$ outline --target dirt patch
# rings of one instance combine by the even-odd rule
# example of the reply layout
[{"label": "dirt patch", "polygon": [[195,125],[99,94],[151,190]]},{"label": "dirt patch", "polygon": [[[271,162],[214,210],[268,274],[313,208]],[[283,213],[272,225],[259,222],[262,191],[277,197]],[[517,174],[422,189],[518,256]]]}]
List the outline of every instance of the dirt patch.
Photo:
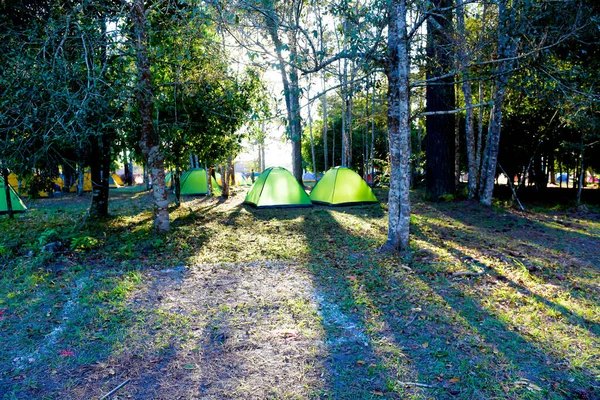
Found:
[{"label": "dirt patch", "polygon": [[139,337],[126,352],[97,367],[84,377],[88,384],[77,392],[79,397],[98,395],[100,387],[108,389],[127,377],[131,383],[119,391],[121,395],[138,399],[215,398],[255,399],[296,397],[308,398],[320,384],[320,367],[324,345],[322,329],[315,319],[318,307],[313,283],[297,266],[263,262],[179,267],[149,272],[150,285],[131,300],[137,315],[143,315],[146,321],[131,337]]}]

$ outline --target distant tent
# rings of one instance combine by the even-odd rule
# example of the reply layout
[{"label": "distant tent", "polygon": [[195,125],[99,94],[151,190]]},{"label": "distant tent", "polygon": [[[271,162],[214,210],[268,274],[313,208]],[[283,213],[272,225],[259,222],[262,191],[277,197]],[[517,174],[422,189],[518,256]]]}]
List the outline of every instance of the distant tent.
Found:
[{"label": "distant tent", "polygon": [[235,182],[236,186],[251,186],[252,183],[247,180],[244,175],[240,172],[235,172]]},{"label": "distant tent", "polygon": [[348,168],[342,167],[336,167],[329,170],[318,182],[310,193],[311,200],[316,203],[335,206],[348,205],[379,202],[370,188],[366,183],[357,173]]},{"label": "distant tent", "polygon": [[109,177],[109,186],[112,187],[119,187],[124,186],[124,183],[122,179],[116,173],[112,173]]},{"label": "distant tent", "polygon": [[[14,213],[24,212],[27,208],[19,196],[11,185],[9,185],[10,196],[12,209]],[[4,214],[8,213],[8,209],[6,196],[4,179],[0,175],[0,214]]]},{"label": "distant tent", "polygon": [[273,167],[267,169],[260,175],[247,195],[244,202],[246,204],[252,205],[258,208],[275,207],[311,207],[312,205],[309,197],[290,172],[283,168],[279,167]]},{"label": "distant tent", "polygon": [[[90,172],[86,172],[84,173],[83,186],[83,192],[88,192],[92,191],[92,187],[91,174]],[[78,182],[79,184],[79,179],[69,188],[69,192],[77,192]]]},{"label": "distant tent", "polygon": [[[21,186],[19,189],[19,177],[14,173],[10,173],[8,179],[9,184],[20,196],[24,196],[31,195],[28,190],[32,179],[36,179],[37,175],[30,177],[27,181],[22,179],[21,182]],[[53,181],[55,187],[53,191],[60,191],[64,186],[63,178],[57,177],[53,179]],[[38,191],[38,197],[49,197],[48,193],[44,191]]]},{"label": "distant tent", "polygon": [[172,187],[172,173],[170,172],[168,172],[165,177],[165,186],[169,188]]},{"label": "distant tent", "polygon": [[181,179],[180,183],[181,187],[180,194],[183,195],[208,195],[208,190],[206,169],[201,168],[192,169],[185,172],[181,175]]},{"label": "distant tent", "polygon": [[[180,181],[181,188],[180,195],[208,195],[207,173],[205,169],[201,168],[195,168],[197,169],[192,169],[185,172],[181,175],[181,183]],[[213,195],[221,195],[221,187],[217,183],[214,177],[211,177],[212,188],[213,190]]]},{"label": "distant tent", "polygon": [[311,172],[305,172],[303,175],[303,181],[311,182],[316,180],[315,174]]}]

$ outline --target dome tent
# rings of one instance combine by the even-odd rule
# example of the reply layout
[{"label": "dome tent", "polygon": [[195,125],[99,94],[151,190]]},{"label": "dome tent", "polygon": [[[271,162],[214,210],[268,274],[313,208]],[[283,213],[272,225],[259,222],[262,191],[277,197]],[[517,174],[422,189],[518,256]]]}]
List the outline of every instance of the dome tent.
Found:
[{"label": "dome tent", "polygon": [[[14,213],[25,212],[27,208],[19,196],[10,184],[8,186],[10,191],[11,205],[12,210]],[[8,209],[6,195],[6,189],[4,180],[0,175],[0,214],[4,214],[8,213]]]},{"label": "dome tent", "polygon": [[350,169],[345,167],[336,167],[329,170],[318,182],[313,189],[310,194],[311,201],[315,203],[334,206],[352,205],[379,202],[367,184],[357,173]]},{"label": "dome tent", "polygon": [[109,175],[109,187],[112,188],[118,188],[125,185],[124,184],[123,180],[115,173],[113,173]]},{"label": "dome tent", "polygon": [[[195,168],[185,172],[181,175],[180,184],[180,195],[208,195],[207,173],[205,169],[201,168]],[[221,189],[213,177],[212,180],[213,195],[221,195]]]},{"label": "dome tent", "polygon": [[311,207],[312,205],[309,197],[301,186],[289,171],[281,167],[272,167],[267,169],[258,177],[245,199],[244,203],[260,208],[274,207]]}]

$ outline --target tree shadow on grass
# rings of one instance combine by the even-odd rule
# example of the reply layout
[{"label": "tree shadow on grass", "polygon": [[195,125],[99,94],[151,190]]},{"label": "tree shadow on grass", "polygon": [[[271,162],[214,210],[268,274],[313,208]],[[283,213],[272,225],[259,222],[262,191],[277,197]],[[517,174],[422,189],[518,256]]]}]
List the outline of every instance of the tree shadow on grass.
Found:
[{"label": "tree shadow on grass", "polygon": [[[181,263],[187,257],[185,249],[179,249],[168,257],[167,247],[174,244],[167,242],[178,236],[177,232],[161,236],[154,235],[151,228],[139,230],[150,222],[137,220],[121,231],[99,226],[98,231],[114,240],[97,247],[54,257],[44,256],[44,268],[40,269],[33,264],[34,259],[27,259],[24,266],[16,265],[20,272],[12,275],[14,296],[12,300],[3,304],[6,308],[1,319],[3,333],[13,335],[14,344],[1,344],[0,393],[21,398],[92,398],[87,395],[78,396],[76,388],[87,385],[87,374],[101,369],[105,383],[95,387],[94,396],[99,397],[100,389],[108,391],[120,379],[128,375],[126,369],[110,363],[112,354],[124,352],[123,345],[128,339],[128,329],[144,317],[126,302],[129,291],[133,290],[140,276],[162,266]],[[199,222],[192,218],[184,218],[177,228],[195,230]],[[115,256],[118,243],[131,243],[132,253]],[[194,235],[194,242],[198,247],[210,239],[210,231]],[[94,231],[85,230],[80,234],[97,236]],[[30,282],[37,282],[33,288],[23,290]],[[64,268],[49,268],[56,264],[64,264]],[[136,355],[132,354],[131,361],[135,363]],[[3,273],[9,274],[11,270],[5,269]],[[2,292],[2,297],[11,295]]]},{"label": "tree shadow on grass", "polygon": [[327,324],[328,316],[323,316],[327,348],[327,385],[321,395],[330,398],[366,398],[377,395],[388,397],[426,397],[432,394],[439,398],[484,398],[497,397],[565,398],[579,394],[582,387],[593,387],[592,377],[571,379],[563,369],[553,369],[562,362],[531,341],[526,331],[515,331],[516,327],[486,309],[484,299],[474,298],[461,287],[450,284],[446,278],[436,273],[420,275],[406,272],[390,259],[377,253],[369,242],[338,222],[339,218],[328,211],[312,213],[305,228],[310,251],[308,265],[313,273],[317,291],[327,302],[329,309],[339,310],[343,316],[337,319],[353,324],[366,336],[368,346],[361,345],[362,337],[348,348],[338,345],[338,338],[343,336],[343,325]]},{"label": "tree shadow on grass", "polygon": [[[536,284],[553,285],[569,293],[572,298],[582,299],[593,305],[598,306],[598,280],[600,276],[600,254],[588,250],[596,244],[593,234],[569,231],[560,224],[548,225],[538,220],[544,216],[531,218],[521,215],[504,214],[500,217],[492,210],[476,205],[469,207],[469,213],[452,211],[455,205],[429,204],[421,207],[422,224],[438,241],[441,247],[455,253],[457,260],[472,259],[473,254],[478,254],[475,258],[486,258],[495,260],[496,264],[503,265],[516,276],[522,275],[526,279],[534,280]],[[471,254],[463,254],[457,249],[450,249],[445,243],[449,242],[464,249],[468,249]],[[417,232],[417,238],[427,241],[427,234]],[[598,335],[597,323],[589,321],[592,325]],[[427,216],[433,216],[435,220],[427,220]]]}]

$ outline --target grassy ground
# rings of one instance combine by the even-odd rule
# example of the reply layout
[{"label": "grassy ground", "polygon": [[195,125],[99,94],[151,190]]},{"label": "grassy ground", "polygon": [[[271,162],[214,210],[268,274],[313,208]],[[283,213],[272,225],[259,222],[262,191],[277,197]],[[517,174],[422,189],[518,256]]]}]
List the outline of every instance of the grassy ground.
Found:
[{"label": "grassy ground", "polygon": [[399,257],[378,252],[387,235],[385,204],[345,208],[314,207],[310,209],[256,210],[242,205],[243,191],[224,202],[214,199],[188,198],[181,209],[172,210],[172,232],[163,236],[153,232],[148,193],[122,189],[111,192],[110,219],[94,222],[84,219],[90,197],[67,196],[30,203],[31,211],[12,221],[2,216],[0,223],[0,399],[98,399],[124,382],[114,398],[157,399],[311,399],[447,399],[600,399],[600,214],[594,209],[537,207],[525,213],[502,207],[486,208],[472,202],[428,203],[413,192],[412,249]]}]

